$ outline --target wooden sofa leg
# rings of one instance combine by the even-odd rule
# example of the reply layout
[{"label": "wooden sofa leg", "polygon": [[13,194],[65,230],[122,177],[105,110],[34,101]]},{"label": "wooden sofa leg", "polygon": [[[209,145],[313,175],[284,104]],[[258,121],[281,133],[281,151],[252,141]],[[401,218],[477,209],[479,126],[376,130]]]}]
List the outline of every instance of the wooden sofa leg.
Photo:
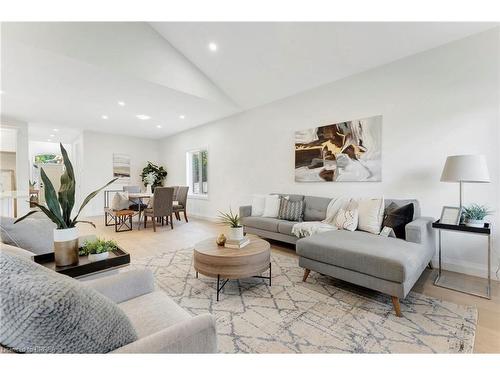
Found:
[{"label": "wooden sofa leg", "polygon": [[310,269],[305,269],[304,272],[303,278],[303,282],[307,282],[306,281],[309,275],[310,271]]},{"label": "wooden sofa leg", "polygon": [[398,317],[402,317],[400,305],[399,298],[395,296],[391,296],[392,301],[396,316]]}]

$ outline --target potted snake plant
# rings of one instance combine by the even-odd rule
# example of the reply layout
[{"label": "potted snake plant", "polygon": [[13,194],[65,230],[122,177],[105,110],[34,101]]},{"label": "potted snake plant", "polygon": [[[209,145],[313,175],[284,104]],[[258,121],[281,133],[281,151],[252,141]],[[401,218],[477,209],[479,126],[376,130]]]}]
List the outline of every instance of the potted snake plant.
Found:
[{"label": "potted snake plant", "polygon": [[[60,144],[61,152],[65,169],[60,179],[61,182],[59,192],[56,192],[50,180],[42,167],[40,171],[41,178],[45,188],[44,194],[46,206],[35,202],[30,202],[37,207],[57,226],[54,230],[54,255],[56,266],[67,266],[77,264],[79,259],[78,242],[78,230],[76,226],[77,223],[87,223],[96,226],[91,222],[78,219],[84,207],[103,189],[117,180],[116,178],[110,181],[105,185],[97,190],[89,194],[83,201],[76,215],[72,219],[71,216],[75,201],[75,177],[73,168],[66,151],[62,144]],[[14,223],[20,222],[29,216],[39,211],[33,210],[16,220]]]},{"label": "potted snake plant", "polygon": [[240,218],[238,214],[233,214],[231,208],[229,213],[224,213],[220,211],[218,216],[219,218],[219,223],[225,225],[229,226],[228,239],[238,241],[244,239],[244,234],[243,227],[240,223]]}]

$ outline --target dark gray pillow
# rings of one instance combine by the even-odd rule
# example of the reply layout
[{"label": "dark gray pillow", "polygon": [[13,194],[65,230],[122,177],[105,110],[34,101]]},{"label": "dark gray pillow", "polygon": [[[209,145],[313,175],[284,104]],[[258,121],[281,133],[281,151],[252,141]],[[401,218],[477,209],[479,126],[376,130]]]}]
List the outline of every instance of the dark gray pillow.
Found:
[{"label": "dark gray pillow", "polygon": [[57,273],[27,259],[2,252],[0,253],[0,345],[16,352],[27,353],[106,353],[137,340],[137,335],[128,318],[118,306],[98,292],[69,277]]},{"label": "dark gray pillow", "polygon": [[292,201],[284,197],[281,198],[279,213],[279,219],[291,221],[302,221],[304,209],[304,200],[296,201]]}]

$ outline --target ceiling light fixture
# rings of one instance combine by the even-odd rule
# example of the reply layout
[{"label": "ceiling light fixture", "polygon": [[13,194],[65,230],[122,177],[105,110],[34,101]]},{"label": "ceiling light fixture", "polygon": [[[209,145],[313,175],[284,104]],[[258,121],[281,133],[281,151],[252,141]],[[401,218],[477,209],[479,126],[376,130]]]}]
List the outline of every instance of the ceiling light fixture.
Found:
[{"label": "ceiling light fixture", "polygon": [[49,139],[46,141],[50,142],[53,140]]},{"label": "ceiling light fixture", "polygon": [[51,130],[55,131],[53,132],[57,132],[60,130],[56,128],[55,128]]},{"label": "ceiling light fixture", "polygon": [[125,102],[121,101],[116,102],[119,104],[117,105],[124,107],[125,106]]},{"label": "ceiling light fixture", "polygon": [[163,127],[160,125],[155,126],[160,129],[161,128]]},{"label": "ceiling light fixture", "polygon": [[151,119],[151,117],[147,115],[143,114],[139,114],[135,116],[137,117],[137,118],[141,120],[147,120]]},{"label": "ceiling light fixture", "polygon": [[185,118],[185,115],[181,115],[178,117],[182,120],[186,119]]},{"label": "ceiling light fixture", "polygon": [[212,42],[211,41],[208,45],[209,50],[213,51],[213,52],[217,51],[218,47],[216,43]]},{"label": "ceiling light fixture", "polygon": [[55,135],[54,134],[50,134],[50,137],[55,137]]},{"label": "ceiling light fixture", "polygon": [[3,95],[5,92],[2,90],[0,90],[0,95]]},{"label": "ceiling light fixture", "polygon": [[108,116],[106,115],[102,115],[101,118],[105,120],[109,119],[108,118]]}]

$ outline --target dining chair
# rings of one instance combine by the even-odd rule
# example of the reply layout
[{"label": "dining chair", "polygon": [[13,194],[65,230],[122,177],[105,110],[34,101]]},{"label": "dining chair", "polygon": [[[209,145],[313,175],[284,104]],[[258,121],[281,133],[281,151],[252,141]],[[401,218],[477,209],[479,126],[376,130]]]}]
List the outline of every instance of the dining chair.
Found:
[{"label": "dining chair", "polygon": [[143,213],[144,215],[144,228],[146,228],[147,220],[148,217],[152,217],[153,229],[156,233],[156,219],[160,218],[162,222],[165,217],[168,223],[170,217],[170,225],[173,230],[173,195],[174,189],[170,187],[156,187],[152,198],[152,202],[151,207],[146,208]]},{"label": "dining chair", "polygon": [[177,204],[173,206],[173,210],[175,214],[177,219],[180,220],[180,212],[183,212],[184,216],[186,222],[188,222],[187,213],[186,214],[187,201],[187,197],[189,189],[189,186],[179,186],[177,192]]}]

